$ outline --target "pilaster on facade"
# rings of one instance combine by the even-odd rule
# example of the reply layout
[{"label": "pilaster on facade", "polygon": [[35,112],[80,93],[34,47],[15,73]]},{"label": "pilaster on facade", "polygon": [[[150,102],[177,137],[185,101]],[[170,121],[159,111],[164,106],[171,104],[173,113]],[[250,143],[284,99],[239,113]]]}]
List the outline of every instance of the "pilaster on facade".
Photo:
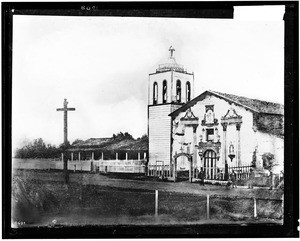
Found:
[{"label": "pilaster on facade", "polygon": [[227,136],[226,134],[228,125],[235,125],[237,134],[236,135],[236,141],[237,145],[236,150],[237,148],[236,154],[237,152],[236,158],[236,162],[238,166],[241,166],[241,153],[240,136],[240,132],[242,121],[242,116],[238,115],[235,110],[234,108],[230,108],[227,112],[225,116],[221,117],[221,124],[223,127],[223,131],[224,151],[224,161],[226,164],[227,160]]}]

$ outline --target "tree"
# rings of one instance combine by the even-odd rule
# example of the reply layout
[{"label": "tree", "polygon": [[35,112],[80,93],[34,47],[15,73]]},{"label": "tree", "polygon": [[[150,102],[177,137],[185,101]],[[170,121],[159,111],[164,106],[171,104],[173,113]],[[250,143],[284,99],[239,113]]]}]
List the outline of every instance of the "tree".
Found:
[{"label": "tree", "polygon": [[274,180],[273,173],[273,168],[275,165],[275,158],[273,154],[268,152],[269,153],[265,153],[262,155],[263,165],[264,169],[268,170],[270,173],[270,189],[273,189],[274,182],[273,178]]},{"label": "tree", "polygon": [[18,158],[55,158],[59,157],[60,153],[60,149],[55,146],[50,145],[52,144],[46,144],[43,140],[42,138],[38,138],[29,143],[23,147],[21,148],[17,148],[15,153],[15,157]]},{"label": "tree", "polygon": [[144,134],[141,138],[141,140],[146,141],[148,142],[148,138],[147,134]]},{"label": "tree", "polygon": [[129,132],[122,133],[124,132],[121,132],[117,134],[113,134],[112,138],[115,140],[119,140],[119,141],[127,139],[131,139],[132,140],[134,139],[131,134],[127,133]]},{"label": "tree", "polygon": [[69,148],[71,146],[68,140],[67,143],[63,143],[59,146],[59,150],[62,152]]},{"label": "tree", "polygon": [[124,135],[125,138],[128,139],[134,139],[131,134],[130,134],[127,132],[125,132]]},{"label": "tree", "polygon": [[253,153],[252,158],[251,166],[254,168],[256,168],[257,156],[256,157],[257,151],[257,149],[255,149]]},{"label": "tree", "polygon": [[265,169],[271,172],[276,163],[275,162],[275,158],[273,154],[268,152],[269,153],[265,153],[262,155],[263,165],[264,169]]}]

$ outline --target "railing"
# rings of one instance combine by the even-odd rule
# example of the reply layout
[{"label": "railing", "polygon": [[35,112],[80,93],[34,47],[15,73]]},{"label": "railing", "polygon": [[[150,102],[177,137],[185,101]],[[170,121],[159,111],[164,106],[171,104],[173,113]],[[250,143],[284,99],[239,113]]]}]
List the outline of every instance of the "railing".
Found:
[{"label": "railing", "polygon": [[[208,180],[225,180],[225,168],[209,167],[203,167],[203,170],[205,175],[205,179]],[[238,180],[244,180],[249,179],[250,175],[250,170],[252,166],[248,165],[246,166],[234,166],[228,167],[228,175],[230,175],[234,169],[234,171],[236,175],[236,178]],[[194,178],[198,178],[199,171],[195,169],[194,174]]]},{"label": "railing", "polygon": [[110,173],[145,173],[145,168],[144,161],[140,160],[110,160],[112,161],[106,160],[100,160],[94,163],[97,164],[98,164],[99,170],[99,172]]},{"label": "railing", "polygon": [[148,165],[148,176],[159,177],[165,178],[172,177],[172,174],[170,170],[170,165],[164,164],[160,165],[154,164],[156,165]]},{"label": "railing", "polygon": [[[140,159],[140,155],[138,155],[139,160],[95,160],[91,159],[85,160],[68,160],[67,169],[75,172],[80,171],[104,172],[107,173],[111,172],[122,173],[146,173],[146,168],[144,163],[146,163],[146,159]],[[58,170],[62,170],[64,167],[63,163],[64,157],[62,154],[62,158],[58,159],[19,159],[13,158],[13,169],[29,169]]]},{"label": "railing", "polygon": [[251,170],[252,166],[239,166],[241,167],[235,166],[236,167],[231,166],[233,167],[228,167],[228,171],[229,175],[232,174],[233,169],[236,174],[236,179],[239,180],[244,180],[249,179],[250,175],[250,168]]}]

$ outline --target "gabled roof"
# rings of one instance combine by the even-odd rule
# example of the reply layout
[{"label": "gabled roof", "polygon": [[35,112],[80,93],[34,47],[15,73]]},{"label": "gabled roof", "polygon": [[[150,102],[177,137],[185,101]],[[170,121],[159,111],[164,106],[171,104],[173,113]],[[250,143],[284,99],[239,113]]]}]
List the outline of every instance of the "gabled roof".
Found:
[{"label": "gabled roof", "polygon": [[282,104],[253,99],[241,96],[238,96],[230,94],[217,92],[215,91],[207,90],[187,103],[182,106],[176,110],[169,114],[169,116],[174,116],[183,111],[185,111],[190,107],[194,105],[199,101],[203,100],[207,95],[213,95],[217,97],[226,100],[224,101],[235,103],[235,104],[243,107],[248,110],[256,113],[269,114],[283,115],[284,111],[284,107]]}]

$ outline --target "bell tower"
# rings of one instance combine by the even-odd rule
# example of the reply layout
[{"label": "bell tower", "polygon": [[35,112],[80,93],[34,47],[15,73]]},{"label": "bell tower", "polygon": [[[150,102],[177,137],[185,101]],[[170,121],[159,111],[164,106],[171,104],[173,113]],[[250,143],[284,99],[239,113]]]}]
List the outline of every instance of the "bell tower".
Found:
[{"label": "bell tower", "polygon": [[148,126],[149,148],[149,165],[162,165],[160,164],[169,165],[171,162],[171,141],[172,122],[169,114],[177,109],[184,104],[188,102],[193,98],[194,92],[194,73],[189,73],[184,69],[183,65],[179,65],[176,61],[174,55],[175,49],[171,46],[169,49],[169,55],[166,61],[159,65],[155,73],[150,73],[148,83]]}]

